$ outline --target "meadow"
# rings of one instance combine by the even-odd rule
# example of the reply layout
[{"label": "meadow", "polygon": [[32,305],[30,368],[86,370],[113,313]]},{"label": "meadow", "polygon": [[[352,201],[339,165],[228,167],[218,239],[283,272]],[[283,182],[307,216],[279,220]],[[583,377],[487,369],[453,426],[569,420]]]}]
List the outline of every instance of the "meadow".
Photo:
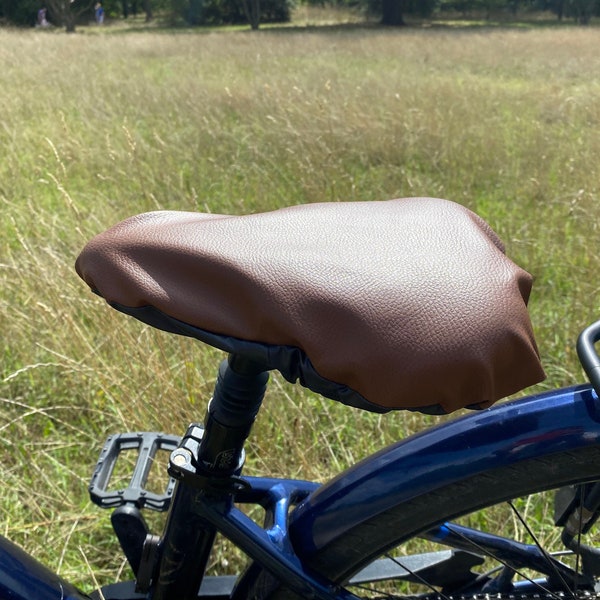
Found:
[{"label": "meadow", "polygon": [[[530,392],[582,381],[573,346],[580,329],[600,316],[598,238],[600,179],[600,58],[595,28],[474,29],[412,28],[398,31],[358,26],[209,32],[81,30],[77,33],[0,30],[0,320],[2,355],[0,366],[0,531],[86,590],[94,584],[90,564],[101,584],[127,569],[112,542],[97,539],[110,531],[108,515],[93,506],[87,496],[88,480],[105,437],[114,431],[162,430],[180,434],[190,421],[202,419],[221,354],[189,340],[154,331],[109,309],[77,278],[72,264],[87,239],[121,219],[147,210],[170,209],[242,214],[308,202],[388,199],[409,196],[438,196],[462,203],[486,218],[506,244],[508,254],[536,277],[529,306],[548,379]],[[412,413],[369,415],[323,400],[275,377],[250,443],[247,473],[325,479],[363,456],[437,420]]]}]

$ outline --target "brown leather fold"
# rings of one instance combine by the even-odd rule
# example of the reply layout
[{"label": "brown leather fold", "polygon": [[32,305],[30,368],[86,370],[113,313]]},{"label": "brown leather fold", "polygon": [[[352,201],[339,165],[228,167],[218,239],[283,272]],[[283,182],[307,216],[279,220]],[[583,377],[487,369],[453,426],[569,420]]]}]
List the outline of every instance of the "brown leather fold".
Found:
[{"label": "brown leather fold", "polygon": [[375,405],[388,409],[440,405],[448,412],[473,404],[485,406],[544,379],[526,305],[533,278],[505,256],[502,243],[484,220],[460,205],[441,199],[411,198],[377,202],[326,203],[296,206],[267,213],[237,216],[165,211],[134,216],[94,238],[81,253],[76,266],[83,279],[109,302],[129,307],[151,306],[185,323],[210,332],[270,345],[300,348],[321,377],[349,387]]}]

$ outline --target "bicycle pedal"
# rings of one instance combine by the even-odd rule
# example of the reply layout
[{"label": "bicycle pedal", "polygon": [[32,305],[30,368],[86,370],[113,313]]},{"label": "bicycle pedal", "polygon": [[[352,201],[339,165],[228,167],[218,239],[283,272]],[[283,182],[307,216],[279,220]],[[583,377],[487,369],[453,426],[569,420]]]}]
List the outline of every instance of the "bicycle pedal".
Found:
[{"label": "bicycle pedal", "polygon": [[[102,508],[114,508],[127,504],[134,504],[140,508],[147,508],[160,512],[167,510],[170,503],[175,483],[173,478],[169,477],[163,492],[159,493],[147,489],[151,469],[154,463],[157,452],[162,450],[170,453],[178,447],[180,440],[179,436],[167,435],[156,432],[137,432],[114,435],[108,438],[101,452],[90,482],[89,489],[90,497],[93,502]],[[109,489],[118,459],[125,452],[138,452],[127,486],[114,489]]]}]

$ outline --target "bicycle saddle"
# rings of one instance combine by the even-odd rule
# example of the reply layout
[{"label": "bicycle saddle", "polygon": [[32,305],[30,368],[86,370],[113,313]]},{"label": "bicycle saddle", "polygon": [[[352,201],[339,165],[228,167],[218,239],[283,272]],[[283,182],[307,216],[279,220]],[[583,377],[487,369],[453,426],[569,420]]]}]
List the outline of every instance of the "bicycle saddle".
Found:
[{"label": "bicycle saddle", "polygon": [[325,396],[362,409],[379,412],[402,408],[431,412],[449,412],[466,406],[483,408],[544,378],[526,306],[532,282],[531,276],[505,257],[502,242],[482,219],[457,203],[434,198],[410,198],[376,202],[325,203],[296,206],[266,213],[234,216],[168,211],[153,212],[129,218],[91,240],[77,259],[76,270],[89,286],[115,308],[163,330],[194,337],[223,350],[247,356]]}]

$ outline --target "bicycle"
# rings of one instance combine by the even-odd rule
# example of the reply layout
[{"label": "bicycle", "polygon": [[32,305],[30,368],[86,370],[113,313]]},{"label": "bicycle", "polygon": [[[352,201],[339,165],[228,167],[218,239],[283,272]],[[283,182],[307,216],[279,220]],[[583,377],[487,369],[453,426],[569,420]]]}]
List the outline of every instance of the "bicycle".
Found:
[{"label": "bicycle", "polygon": [[[57,599],[154,600],[304,598],[348,600],[358,598],[557,598],[594,596],[600,575],[600,551],[593,546],[593,526],[600,510],[600,359],[593,345],[600,339],[600,321],[584,329],[576,345],[580,361],[591,382],[490,406],[497,400],[538,382],[543,376],[526,308],[532,278],[506,257],[500,240],[483,220],[457,204],[437,199],[406,199],[386,202],[312,205],[241,217],[169,212],[150,213],[126,220],[90,241],[78,259],[77,270],[91,288],[118,310],[168,332],[191,336],[227,352],[203,424],[193,423],[182,437],[152,432],[113,435],[106,443],[92,477],[89,494],[99,506],[112,509],[112,524],[135,577],[85,595],[0,536],[0,598],[48,600]],[[288,379],[350,406],[380,412],[403,408],[438,414],[464,407],[479,409],[386,447],[322,485],[307,481],[243,476],[244,444],[260,409],[270,370],[277,369]],[[216,533],[224,535],[249,557],[249,565],[240,575],[204,576]],[[560,550],[547,549],[522,516],[536,506],[528,495],[543,492],[540,508],[554,512],[544,536]],[[145,488],[157,450],[169,451],[169,481],[163,494]],[[138,455],[128,488],[110,489],[111,475],[122,452],[133,449]],[[162,535],[149,531],[141,510],[169,511]],[[239,505],[260,505],[265,515],[261,525],[246,515]],[[485,520],[479,511],[508,501],[509,517],[498,511]],[[409,367],[390,374],[399,355]],[[410,548],[414,539],[423,540],[415,553]],[[382,403],[374,392],[388,391]],[[319,274],[309,267],[318,261]]]}]

